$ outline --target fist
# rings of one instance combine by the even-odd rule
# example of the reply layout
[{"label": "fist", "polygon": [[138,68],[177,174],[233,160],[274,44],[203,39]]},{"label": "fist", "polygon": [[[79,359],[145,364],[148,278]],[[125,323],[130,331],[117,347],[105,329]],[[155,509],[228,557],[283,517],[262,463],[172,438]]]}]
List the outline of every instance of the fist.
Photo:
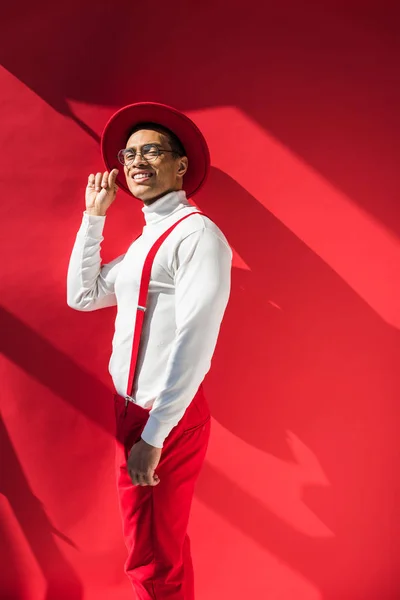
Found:
[{"label": "fist", "polygon": [[162,449],[151,446],[141,439],[141,440],[132,446],[127,463],[127,468],[133,485],[146,486],[157,486],[161,481],[155,471],[160,461]]}]

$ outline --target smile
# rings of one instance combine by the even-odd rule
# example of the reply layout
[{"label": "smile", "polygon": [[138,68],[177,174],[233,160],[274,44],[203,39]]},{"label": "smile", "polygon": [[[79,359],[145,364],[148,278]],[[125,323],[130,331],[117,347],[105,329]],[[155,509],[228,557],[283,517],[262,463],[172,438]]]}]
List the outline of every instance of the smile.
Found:
[{"label": "smile", "polygon": [[149,172],[140,172],[142,173],[137,173],[133,175],[133,178],[135,182],[142,182],[149,179],[153,176],[153,174]]}]

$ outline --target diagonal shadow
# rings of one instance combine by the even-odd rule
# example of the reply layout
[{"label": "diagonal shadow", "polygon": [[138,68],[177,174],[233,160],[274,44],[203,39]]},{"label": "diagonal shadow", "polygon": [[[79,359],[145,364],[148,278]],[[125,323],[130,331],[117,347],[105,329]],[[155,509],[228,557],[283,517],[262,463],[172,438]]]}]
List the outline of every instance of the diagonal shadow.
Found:
[{"label": "diagonal shadow", "polygon": [[[259,500],[250,496],[221,471],[206,463],[196,488],[196,497],[202,502],[211,507],[235,528],[239,528],[243,533],[287,565],[300,573],[318,588],[321,600],[393,600],[397,600],[396,581],[394,574],[394,556],[389,557],[389,566],[386,579],[381,578],[372,583],[365,575],[365,565],[356,588],[352,576],[352,566],[349,562],[347,532],[341,532],[334,538],[325,539],[308,537],[299,532],[267,510]],[[361,496],[357,507],[361,511],[363,501]],[[361,543],[358,550],[362,555],[364,549]],[[271,575],[266,568],[265,578]]]},{"label": "diagonal shadow", "polygon": [[[379,340],[386,343],[393,333],[330,269],[250,195],[225,174],[213,168],[207,193],[199,196],[198,202],[202,209],[221,226],[232,244],[251,268],[250,272],[234,269],[232,298],[221,333],[219,347],[224,349],[223,355],[217,350],[210,378],[210,398],[214,416],[235,435],[264,451],[291,461],[284,434],[287,428],[297,432],[313,448],[335,489],[340,509],[353,518],[358,507],[348,509],[345,493],[354,485],[350,480],[369,456],[370,450],[356,444],[344,434],[341,418],[356,422],[360,415],[346,414],[346,406],[355,405],[379,426],[379,416],[363,405],[366,392],[386,395],[381,382],[371,375],[387,372],[389,382],[391,365],[375,359],[381,352]],[[110,390],[5,309],[0,309],[0,328],[13,333],[3,343],[3,353],[36,379],[108,432],[112,431],[108,409]],[[331,545],[317,542],[301,556],[287,549],[286,545],[309,545],[305,537],[295,532],[290,536],[290,527],[282,525],[285,535],[273,535],[275,553],[317,583],[330,599],[335,570],[328,557],[337,554]],[[243,509],[226,511],[215,494],[203,494],[204,501],[269,550],[271,546],[267,533],[260,537],[248,515],[257,513],[259,522],[280,532],[279,520],[225,478],[222,482],[221,493],[236,498]],[[332,450],[328,441],[318,443],[304,424],[306,413],[312,415],[311,422],[323,414],[329,415],[331,430],[342,439],[341,447]],[[316,513],[331,526],[336,517],[331,498],[317,491],[309,499]],[[353,349],[359,363],[356,368],[369,372],[369,380],[362,381],[350,375],[354,366],[342,345],[350,336],[361,343]],[[357,546],[351,538],[352,530],[346,530],[346,544],[339,545],[351,567],[357,566]],[[270,344],[251,343],[250,332],[255,331],[255,318],[258,340],[282,339],[282,348],[271,348]],[[225,215],[232,205],[247,207],[239,219],[226,220]],[[231,399],[252,397],[252,410],[243,418],[241,404]],[[355,520],[360,540],[370,528],[376,534],[376,526]],[[299,384],[297,374],[289,371],[294,365],[308,373],[308,381]],[[324,557],[327,568],[315,569],[315,556]],[[222,377],[224,381],[224,397],[214,394]],[[365,330],[372,332],[371,339],[376,345],[375,350],[367,344]],[[339,405],[335,400],[338,390],[349,401]],[[214,480],[213,468],[209,465],[205,471],[206,479]],[[242,347],[247,347],[248,361],[244,366],[241,357]],[[279,312],[268,303],[269,298],[284,308]],[[318,361],[314,380],[310,380],[313,361]],[[358,315],[349,328],[348,312]],[[226,378],[226,372],[240,373],[240,378]],[[386,551],[388,541],[383,535],[382,552]],[[263,254],[256,250],[263,239]],[[247,307],[260,307],[256,314]],[[305,276],[307,280],[307,288],[300,283]],[[302,412],[297,409],[300,397]],[[96,395],[96,403],[89,401]]]},{"label": "diagonal shadow", "polygon": [[[248,443],[274,455],[291,459],[285,439],[285,430],[302,431],[301,439],[309,439],[309,432],[304,432],[302,422],[307,414],[314,419],[324,416],[339,427],[340,413],[352,424],[363,412],[369,424],[377,426],[383,410],[390,411],[400,377],[393,370],[400,343],[400,332],[388,324],[321,259],[251,195],[227,174],[212,167],[207,190],[196,197],[197,205],[220,227],[249,270],[233,268],[232,293],[224,319],[211,371],[207,378],[214,416],[223,426]],[[244,397],[252,398],[252,409],[243,420],[241,403],[229,400]],[[227,213],[242,209],[239,218],[227,218]],[[223,379],[225,400],[216,393]],[[371,401],[374,397],[387,399],[387,404]],[[345,409],[353,405],[354,414],[348,416]],[[238,373],[239,377],[225,377],[227,373]],[[241,360],[244,347],[246,352],[246,361]],[[268,411],[266,422],[259,418]],[[304,412],[299,414],[299,398]]]},{"label": "diagonal shadow", "polygon": [[[396,384],[390,357],[398,346],[399,334],[387,325],[322,261],[238,184],[217,169],[213,169],[207,191],[195,198],[199,205],[222,229],[252,271],[234,269],[232,294],[208,382],[213,416],[236,436],[270,454],[292,461],[285,439],[286,429],[294,431],[313,450],[332,485],[332,491],[308,493],[308,504],[332,530],[344,528],[337,546],[342,551],[341,558],[354,571],[365,572],[359,556],[367,556],[363,546],[373,549],[372,539],[380,539],[381,556],[388,552],[394,522],[392,509],[377,521],[371,517],[385,501],[392,505],[388,491],[396,487],[397,469],[387,469],[395,460],[393,421],[385,421],[393,409],[391,402]],[[110,390],[66,355],[6,310],[0,308],[0,329],[9,333],[0,340],[0,348],[7,357],[66,402],[107,431],[113,433],[109,407]],[[329,599],[340,583],[334,583],[336,568],[328,558],[337,551],[322,543],[319,554],[314,550],[300,554],[287,550],[286,544],[309,544],[305,537],[295,532],[291,538],[285,525],[285,535],[273,535],[275,554],[318,583]],[[248,514],[255,510],[259,520],[278,530],[279,520],[263,507],[253,505],[252,499],[226,481],[220,490],[229,497],[236,497],[243,511],[227,511],[236,526],[259,541]],[[351,498],[357,497],[361,473],[381,486],[370,485],[363,491],[366,510],[360,511]],[[215,494],[204,496],[209,506],[225,516],[226,510]],[[225,217],[232,207],[244,207],[239,220]],[[251,398],[252,410],[243,415],[243,406],[238,398]],[[318,555],[329,567],[317,569],[314,560]],[[262,543],[270,549],[268,536],[263,534]],[[246,347],[246,364],[242,359],[242,349]],[[239,374],[236,378],[226,377],[226,372]],[[224,395],[217,393],[224,380]],[[313,428],[317,421],[320,429],[317,436]],[[205,472],[214,477],[210,466]],[[387,473],[384,481],[378,474]]]},{"label": "diagonal shadow", "polygon": [[[393,542],[399,486],[397,430],[392,416],[396,414],[399,374],[394,367],[400,348],[400,332],[385,322],[323,261],[228,175],[214,168],[211,173],[208,190],[199,197],[198,204],[222,229],[250,270],[234,269],[232,292],[206,387],[213,415],[227,430],[254,447],[293,463],[293,458],[285,439],[287,430],[294,431],[316,455],[331,486],[328,490],[309,488],[306,495],[307,505],[338,537],[328,543],[311,543],[299,534],[288,535],[289,528],[223,477],[221,494],[216,493],[216,477],[208,465],[206,473],[215,484],[209,486],[215,493],[204,496],[207,503],[257,540],[256,525],[266,524],[261,543],[317,583],[328,599],[377,599],[376,589],[381,589],[380,598],[392,598],[394,565]],[[377,539],[380,549],[379,577],[365,574],[365,561],[375,563]],[[352,593],[339,588],[348,577],[352,582]],[[239,509],[233,501],[225,508],[220,497],[237,498]],[[225,215],[240,208],[240,218],[229,218]],[[268,482],[262,480],[259,490],[268,489]],[[269,544],[269,526],[272,538]]]},{"label": "diagonal shadow", "polygon": [[[111,393],[110,389],[89,373],[84,371],[76,362],[67,355],[56,348],[44,338],[0,305],[0,330],[8,334],[0,336],[0,350],[9,360],[18,365],[27,373],[37,381],[49,389],[60,398],[77,410],[81,412],[89,419],[111,434],[114,434],[113,424],[110,420],[109,399]],[[96,403],[91,399],[95,397]]]},{"label": "diagonal shadow", "polygon": [[[28,483],[2,418],[0,414],[0,493],[6,497],[14,514],[46,581],[46,587],[45,600],[83,600],[83,587],[79,578],[56,544],[53,536],[58,536],[65,542],[74,545],[71,541],[53,527],[40,500],[34,495]],[[9,580],[5,582],[14,596],[16,592],[16,581]],[[9,569],[9,557],[2,556],[2,568],[4,572]],[[2,590],[2,599],[6,590],[3,586]]]},{"label": "diagonal shadow", "polygon": [[[149,29],[134,24],[147,21],[149,8],[121,0],[117,10],[109,3],[86,4],[73,0],[62,8],[45,2],[9,4],[2,11],[4,27],[0,52],[1,64],[60,113],[73,120],[96,141],[99,136],[71,111],[70,100],[115,107],[140,99],[144,88],[148,98],[164,101],[188,110],[221,105],[236,105],[303,158],[333,184],[381,220],[389,228],[398,231],[398,208],[393,186],[397,169],[392,133],[398,104],[393,102],[392,70],[398,55],[398,39],[386,46],[385,19],[382,15],[377,28],[372,9],[369,24],[374,36],[373,44],[359,24],[361,12],[342,7],[340,19],[335,16],[337,2],[324,0],[305,11],[303,4],[284,1],[272,7],[256,0],[249,12],[231,2],[229,12],[223,2],[203,3],[201,11],[168,3],[158,6],[157,19],[152,21],[152,34],[163,39],[163,62],[171,68],[160,69],[159,48],[148,50]],[[396,485],[394,433],[385,418],[394,413],[394,359],[398,339],[323,265],[246,194],[221,173],[213,172],[209,196],[201,196],[201,207],[216,219],[252,270],[233,272],[234,295],[226,317],[209,382],[213,415],[234,434],[269,453],[291,460],[283,435],[289,426],[314,449],[333,484],[333,495],[310,499],[319,515],[346,528],[348,547],[341,546],[351,568],[360,568],[363,542],[387,552],[388,533],[395,520],[381,514],[388,488]],[[15,329],[15,339],[7,341],[7,356],[55,393],[109,432],[108,389],[12,316],[4,314],[2,323]],[[247,518],[253,509],[260,523],[269,523],[260,539],[268,549],[267,528],[272,527],[276,553],[295,565],[308,559],[286,549],[287,530],[226,483],[220,490],[235,497],[244,510],[227,512],[236,525],[257,539],[256,524]],[[122,60],[132,39],[144,51],[134,79]],[[327,573],[313,550],[304,570],[312,573],[312,579],[326,577],[335,589],[332,573],[339,576],[335,566]],[[374,482],[363,489],[365,510],[349,509],[347,498],[358,497],[359,471]],[[106,22],[110,44],[94,44],[86,29],[90,21],[93,31],[101,31]],[[233,206],[245,208],[238,219],[228,219],[224,213]],[[208,494],[208,504],[225,515],[226,508]],[[240,397],[251,400],[252,410],[243,415]],[[384,595],[371,590],[365,595],[383,600]],[[383,499],[372,496],[378,481]],[[317,423],[324,436],[316,436],[312,424]],[[216,394],[224,380],[224,397]],[[295,534],[287,543],[301,544]],[[262,253],[256,249],[259,241],[266,245]],[[247,366],[240,358],[245,347]],[[87,400],[96,394],[95,406]],[[349,539],[351,531],[360,545]],[[232,380],[225,373],[239,374]],[[386,474],[381,483],[379,471]]]},{"label": "diagonal shadow", "polygon": [[[113,424],[110,420],[109,402],[110,390],[95,378],[81,369],[77,364],[66,355],[59,351],[29,327],[2,307],[0,307],[0,330],[7,333],[0,336],[0,352],[10,360],[21,367],[32,377],[111,434],[113,430]],[[47,584],[46,600],[79,600],[84,597],[82,585],[72,568],[54,542],[54,535],[73,545],[62,533],[54,529],[42,505],[32,492],[24,474],[2,420],[0,426],[0,449],[2,472],[0,479],[0,491],[7,499],[41,569]],[[91,401],[94,393],[96,397],[96,402]]]},{"label": "diagonal shadow", "polygon": [[[228,105],[237,106],[332,183],[392,230],[399,232],[399,214],[397,208],[397,138],[395,132],[398,102],[397,72],[399,57],[399,38],[393,35],[396,4],[373,7],[351,0],[339,7],[336,0],[309,1],[306,8],[294,0],[272,3],[255,0],[249,12],[236,0],[232,0],[229,12],[224,1],[204,2],[200,11],[178,2],[157,5],[157,12],[150,28],[135,26],[138,22],[147,23],[147,7],[120,0],[117,10],[110,2],[85,3],[73,0],[62,7],[40,0],[34,4],[23,0],[16,5],[9,4],[2,9],[2,39],[0,61],[5,68],[61,114],[76,121],[94,140],[99,138],[70,108],[70,102],[107,106],[119,106],[143,99],[159,100],[189,110]],[[133,76],[127,66],[131,43],[145,49]],[[100,31],[107,22],[107,37],[112,43],[101,44],[93,43],[86,24],[91,23],[92,31]],[[160,48],[147,42],[152,37],[162,40],[162,64],[169,68],[160,68]]]},{"label": "diagonal shadow", "polygon": [[[0,306],[0,328],[10,334],[2,339],[1,352],[11,361],[17,364],[31,376],[110,433],[114,433],[114,424],[98,410],[103,400],[109,404],[111,394],[109,389],[83,370],[71,359],[5,309]],[[48,594],[45,600],[77,600],[82,597],[80,585],[69,565],[56,546],[53,539],[54,530],[37,498],[32,494],[2,420],[0,423],[0,449],[8,472],[13,474],[12,478],[5,474],[0,479],[1,491],[7,498],[40,566],[48,584]],[[292,566],[314,580],[312,563],[305,559],[299,564],[295,553],[286,553],[281,542],[292,544],[305,542],[307,548],[312,548],[311,558],[328,547],[330,554],[335,552],[327,543],[310,542],[301,534],[294,532],[286,525],[279,526],[279,519],[275,517],[264,507],[222,474],[206,463],[196,495],[230,522],[287,562],[293,561]],[[96,403],[84,401],[88,397],[87,390],[97,395]],[[271,528],[276,531],[285,531],[285,536],[281,537],[268,534]],[[226,505],[226,497],[234,500],[238,505],[229,509]],[[64,380],[69,382],[68,391],[59,383]],[[32,361],[32,356],[39,356],[40,360]],[[52,369],[48,369],[47,364],[52,364]],[[319,584],[323,588],[323,580]]]}]

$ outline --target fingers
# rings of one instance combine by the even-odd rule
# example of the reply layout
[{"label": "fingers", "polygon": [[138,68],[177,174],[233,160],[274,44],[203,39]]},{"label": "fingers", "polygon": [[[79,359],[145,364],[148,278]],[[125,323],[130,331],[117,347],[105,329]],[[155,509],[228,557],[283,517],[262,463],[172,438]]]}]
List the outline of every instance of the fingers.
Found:
[{"label": "fingers", "polygon": [[95,191],[99,192],[101,189],[102,173],[100,173],[98,172],[95,177]]},{"label": "fingers", "polygon": [[151,483],[149,483],[149,485],[154,486],[158,485],[160,482],[159,476],[154,473],[151,477]]},{"label": "fingers", "polygon": [[113,169],[110,174],[109,179],[109,185],[111,189],[114,185],[119,172],[118,169]]},{"label": "fingers", "polygon": [[129,471],[129,474],[131,478],[132,482],[132,484],[136,486],[141,485],[140,476],[139,474],[132,471]]},{"label": "fingers", "polygon": [[133,485],[138,486],[153,486],[158,485],[160,480],[157,474],[135,472],[131,470],[129,472]]},{"label": "fingers", "polygon": [[115,191],[119,188],[115,184],[115,182],[119,172],[118,169],[114,169],[109,173],[107,170],[103,173],[99,172],[94,175],[93,173],[89,175],[88,180],[88,187],[94,188],[98,193],[103,189],[109,188]]},{"label": "fingers", "polygon": [[108,187],[108,179],[109,175],[107,171],[103,173],[101,183],[101,188],[104,189]]}]

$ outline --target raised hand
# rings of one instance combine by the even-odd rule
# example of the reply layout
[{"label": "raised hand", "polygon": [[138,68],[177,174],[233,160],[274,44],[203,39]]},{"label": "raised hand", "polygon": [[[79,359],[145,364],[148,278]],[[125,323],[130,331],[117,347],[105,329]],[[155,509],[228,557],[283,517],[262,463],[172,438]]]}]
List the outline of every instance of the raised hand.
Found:
[{"label": "raised hand", "polygon": [[118,169],[113,169],[109,174],[107,170],[103,173],[99,172],[95,175],[90,173],[85,193],[86,211],[88,214],[100,216],[105,216],[106,213],[110,205],[114,202],[118,189],[117,185],[115,183],[118,173]]}]

